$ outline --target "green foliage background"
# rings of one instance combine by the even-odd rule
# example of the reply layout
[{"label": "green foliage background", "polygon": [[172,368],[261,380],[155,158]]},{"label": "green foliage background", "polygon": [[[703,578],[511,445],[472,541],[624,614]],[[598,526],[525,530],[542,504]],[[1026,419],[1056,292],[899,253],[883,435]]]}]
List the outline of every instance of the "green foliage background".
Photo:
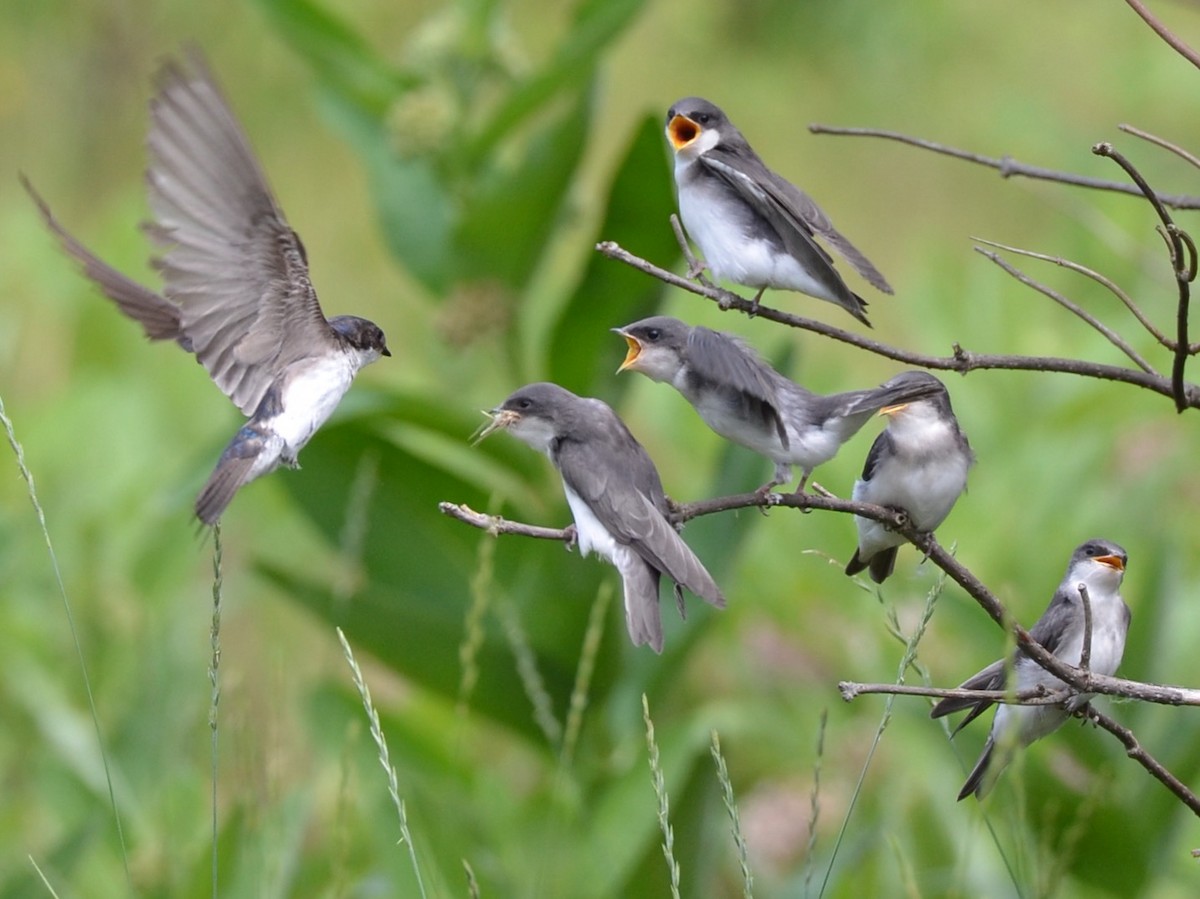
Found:
[{"label": "green foliage background", "polygon": [[[768,464],[720,442],[668,388],[613,374],[624,350],[608,329],[656,309],[742,334],[815,390],[878,384],[898,367],[832,343],[728,314],[595,255],[594,241],[609,238],[663,265],[677,264],[662,113],[680,95],[703,94],[722,104],[769,162],[808,189],[898,289],[870,307],[877,337],[925,353],[964,348],[1122,361],[1099,336],[971,251],[973,234],[1073,258],[1113,276],[1169,329],[1175,295],[1146,203],[1017,180],[896,145],[808,135],[808,121],[888,127],[996,155],[1118,179],[1116,167],[1089,154],[1094,141],[1113,139],[1162,191],[1199,193],[1194,169],[1116,130],[1126,120],[1194,149],[1198,75],[1116,1],[930,3],[596,0],[550,6],[535,0],[328,4],[295,0],[17,5],[0,8],[0,391],[35,476],[92,680],[129,850],[127,881],[74,650],[48,554],[14,463],[0,481],[0,897],[45,895],[30,858],[61,896],[210,895],[208,702],[211,541],[196,537],[190,502],[239,418],[199,369],[171,347],[151,346],[90,289],[52,245],[16,180],[25,171],[71,230],[124,271],[151,278],[140,233],[145,102],[157,60],[192,39],[206,50],[309,254],[327,313],[357,312],[381,323],[397,356],[371,367],[292,471],[249,487],[226,515],[219,791],[221,896],[415,896],[416,883],[333,624],[347,631],[378,702],[429,895],[467,895],[466,859],[484,896],[667,896],[669,889],[647,763],[640,694],[647,693],[662,753],[684,896],[740,896],[742,880],[708,746],[716,728],[729,765],[759,896],[819,895],[838,896],[1195,896],[1197,823],[1105,735],[1071,726],[1033,749],[983,806],[953,800],[985,734],[979,725],[950,743],[922,700],[899,700],[850,809],[886,704],[876,697],[841,703],[837,680],[892,680],[903,651],[887,620],[910,634],[938,577],[908,551],[880,596],[839,573],[854,541],[850,519],[815,514],[725,515],[692,522],[686,535],[727,591],[727,612],[692,607],[684,624],[666,603],[667,649],[662,658],[627,645],[613,571],[541,541],[489,537],[437,514],[442,499],[554,526],[568,521],[558,482],[546,462],[502,436],[468,448],[479,413],[528,380],[547,379],[615,403],[660,466],[669,494],[686,501],[760,484]],[[969,492],[939,534],[1027,625],[1042,611],[1074,545],[1097,534],[1130,550],[1126,595],[1135,612],[1123,674],[1184,685],[1198,682],[1195,426],[1164,399],[1117,384],[1030,373],[977,372],[948,384],[979,459]],[[953,684],[1003,652],[1003,636],[960,591],[943,591],[918,656],[933,683]],[[1197,779],[1200,733],[1192,711],[1125,704],[1112,709],[1186,783]],[[1168,362],[1111,296],[1063,271],[1028,267],[1125,332],[1164,370]],[[561,742],[590,613],[606,601],[579,737],[565,756]],[[872,437],[868,428],[816,477],[845,496]],[[766,302],[848,326],[831,305],[770,293]],[[517,660],[534,663],[546,711],[539,717]],[[1200,41],[1194,10],[1163,6],[1185,36]]]}]

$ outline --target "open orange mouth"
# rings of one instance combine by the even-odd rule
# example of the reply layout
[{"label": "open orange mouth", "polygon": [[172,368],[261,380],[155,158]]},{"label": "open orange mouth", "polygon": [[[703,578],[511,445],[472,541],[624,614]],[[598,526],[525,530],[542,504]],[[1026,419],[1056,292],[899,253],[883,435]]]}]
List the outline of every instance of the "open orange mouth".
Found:
[{"label": "open orange mouth", "polygon": [[1099,556],[1095,557],[1095,561],[1108,566],[1118,571],[1123,571],[1125,567],[1125,563],[1119,556],[1113,555],[1107,555],[1105,556]]},{"label": "open orange mouth", "polygon": [[681,150],[698,137],[701,132],[700,126],[689,118],[681,114],[676,114],[668,124],[667,131],[670,141],[676,150]]},{"label": "open orange mouth", "polygon": [[638,360],[642,348],[641,344],[637,339],[626,334],[622,334],[628,345],[627,355],[618,369],[618,373],[622,372],[631,367]]}]

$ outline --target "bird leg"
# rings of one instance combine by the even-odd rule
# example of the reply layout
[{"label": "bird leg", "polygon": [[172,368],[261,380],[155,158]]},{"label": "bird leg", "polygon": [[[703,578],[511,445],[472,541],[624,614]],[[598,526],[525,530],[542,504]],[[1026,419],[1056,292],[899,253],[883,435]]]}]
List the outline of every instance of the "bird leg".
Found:
[{"label": "bird leg", "polygon": [[755,317],[758,313],[759,305],[761,297],[765,291],[766,286],[762,286],[755,294],[751,302],[751,308],[747,314],[751,318]]},{"label": "bird leg", "polygon": [[565,549],[569,552],[573,551],[578,546],[578,535],[576,525],[573,523],[563,528]]},{"label": "bird leg", "polygon": [[290,456],[286,453],[282,453],[280,457],[280,464],[283,466],[293,470],[299,470],[301,467],[296,456]]},{"label": "bird leg", "polygon": [[694,257],[690,259],[686,274],[687,279],[692,280],[698,280],[703,273],[708,267],[707,263]]}]

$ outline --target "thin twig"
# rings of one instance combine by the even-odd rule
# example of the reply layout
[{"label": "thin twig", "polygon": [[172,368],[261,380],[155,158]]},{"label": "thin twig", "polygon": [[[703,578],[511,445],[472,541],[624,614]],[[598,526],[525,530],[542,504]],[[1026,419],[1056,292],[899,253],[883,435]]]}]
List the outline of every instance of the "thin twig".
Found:
[{"label": "thin twig", "polygon": [[1147,141],[1176,155],[1195,167],[1200,168],[1200,158],[1185,149],[1158,136],[1129,124],[1119,124],[1117,129]]},{"label": "thin twig", "polygon": [[1127,755],[1143,766],[1150,774],[1161,782],[1169,791],[1183,802],[1195,815],[1200,816],[1200,799],[1185,785],[1143,748],[1133,732],[1089,705],[1087,713],[1088,718],[1113,735],[1125,746]]},{"label": "thin twig", "polygon": [[[1096,271],[1066,258],[1053,256],[1004,244],[980,237],[972,237],[971,240],[1008,252],[1051,263],[1083,275],[1091,279],[1107,289],[1125,305],[1143,327],[1165,348],[1174,351],[1176,344],[1159,329],[1152,322],[1126,292],[1110,279]],[[1188,349],[1192,353],[1200,352],[1200,344],[1194,344]]]},{"label": "thin twig", "polygon": [[1048,297],[1078,317],[1097,331],[1133,361],[1139,368],[1148,373],[1157,374],[1151,365],[1128,343],[1122,337],[1064,295],[1031,277],[1005,260],[996,253],[976,246],[974,250],[987,258],[1022,284]]},{"label": "thin twig", "polygon": [[1086,584],[1081,582],[1077,585],[1081,600],[1084,617],[1084,629],[1079,667],[1083,671],[1090,671],[1093,630],[1093,616],[1089,592]]},{"label": "thin twig", "polygon": [[[1170,379],[1135,369],[1066,358],[974,353],[955,344],[952,356],[938,357],[909,351],[814,320],[791,314],[760,304],[756,310],[752,302],[721,288],[704,286],[661,268],[629,252],[614,242],[604,241],[595,248],[604,255],[642,271],[669,284],[711,300],[723,309],[733,309],[790,327],[812,332],[886,358],[929,369],[953,371],[963,374],[976,370],[1016,370],[1063,373],[1131,384],[1168,397],[1175,397]],[[1188,407],[1200,408],[1200,389],[1189,383],[1186,393]]]},{"label": "thin twig", "polygon": [[837,687],[844,701],[850,702],[862,695],[878,694],[893,695],[906,695],[942,699],[949,698],[1021,705],[1057,705],[1075,695],[1075,691],[1067,689],[1050,690],[1043,684],[1022,691],[1004,690],[978,690],[962,688],[940,688],[921,685],[910,685],[890,683],[862,683],[850,681],[840,681]]},{"label": "thin twig", "polygon": [[[891,140],[982,165],[998,170],[1003,178],[1022,177],[1133,195],[1140,194],[1137,189],[1125,183],[1095,178],[1024,164],[1007,155],[999,158],[985,156],[901,133],[881,129],[865,128],[837,127],[814,123],[809,126],[810,133],[843,136],[875,137]],[[1200,209],[1200,196],[1184,195],[1171,195],[1160,197],[1166,205],[1176,209]]]},{"label": "thin twig", "polygon": [[1172,32],[1144,6],[1141,0],[1126,0],[1127,4],[1170,46],[1196,67],[1200,69],[1200,55],[1181,39]]},{"label": "thin twig", "polygon": [[[1190,300],[1190,283],[1196,276],[1196,257],[1195,246],[1190,237],[1175,225],[1160,198],[1132,163],[1106,141],[1093,146],[1093,154],[1113,159],[1129,175],[1154,208],[1163,225],[1163,235],[1169,246],[1172,267],[1178,287],[1176,348],[1173,362],[1171,383],[1177,411],[1181,413],[1187,406],[1187,387],[1184,377],[1189,345],[1188,330],[1188,316]],[[1136,0],[1127,0],[1132,4]]]}]

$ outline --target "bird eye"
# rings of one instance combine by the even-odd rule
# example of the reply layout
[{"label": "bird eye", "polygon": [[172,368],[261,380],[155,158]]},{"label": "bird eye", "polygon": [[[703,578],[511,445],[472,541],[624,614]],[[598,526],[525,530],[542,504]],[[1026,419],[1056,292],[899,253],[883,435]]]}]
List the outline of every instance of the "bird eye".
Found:
[{"label": "bird eye", "polygon": [[712,117],[706,113],[700,113],[694,116],[696,122],[702,125],[707,125]]},{"label": "bird eye", "polygon": [[528,409],[532,404],[530,400],[525,398],[521,398],[517,403],[518,408],[523,409]]},{"label": "bird eye", "polygon": [[647,338],[652,341],[657,341],[662,335],[661,329],[655,328],[650,328],[646,333]]}]

